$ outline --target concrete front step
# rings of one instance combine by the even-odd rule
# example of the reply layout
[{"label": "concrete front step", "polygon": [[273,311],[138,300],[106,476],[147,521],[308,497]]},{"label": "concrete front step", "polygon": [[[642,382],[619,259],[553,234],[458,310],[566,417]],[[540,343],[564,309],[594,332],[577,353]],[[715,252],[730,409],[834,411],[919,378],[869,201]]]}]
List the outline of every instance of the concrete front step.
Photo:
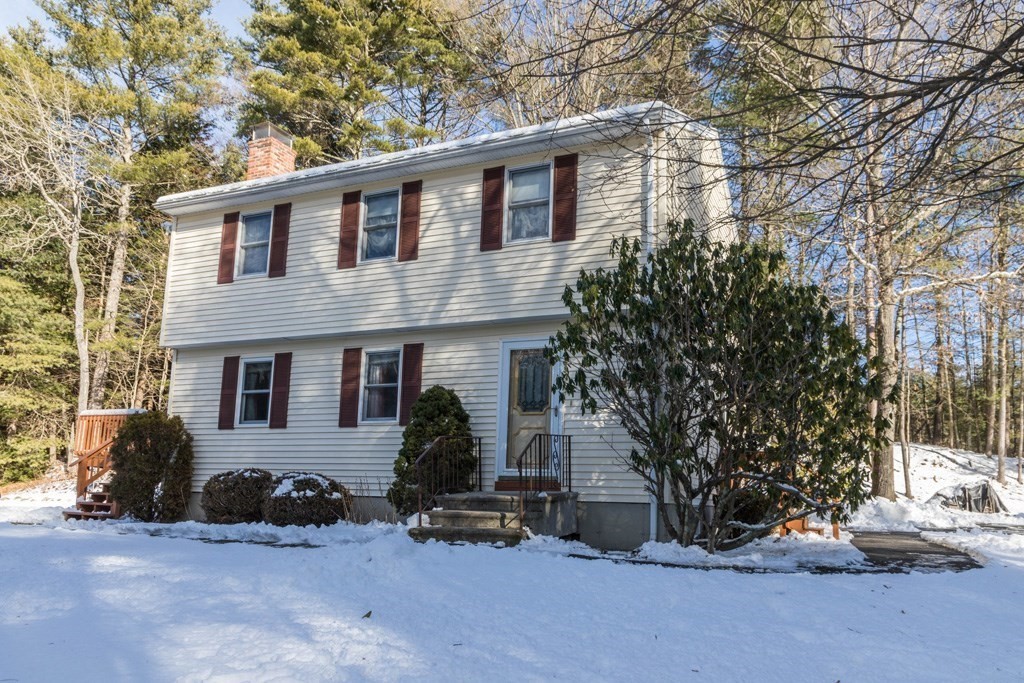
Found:
[{"label": "concrete front step", "polygon": [[428,511],[431,526],[496,529],[507,528],[521,528],[518,512],[507,512],[451,509],[447,509]]},{"label": "concrete front step", "polygon": [[439,496],[435,503],[436,507],[446,510],[451,510],[516,513],[519,509],[519,495],[487,492],[451,494]]},{"label": "concrete front step", "polygon": [[438,526],[431,526],[427,527],[413,527],[409,529],[409,534],[415,541],[424,542],[430,540],[435,540],[448,543],[501,544],[508,546],[513,546],[519,543],[523,538],[523,530],[508,528],[485,528]]}]

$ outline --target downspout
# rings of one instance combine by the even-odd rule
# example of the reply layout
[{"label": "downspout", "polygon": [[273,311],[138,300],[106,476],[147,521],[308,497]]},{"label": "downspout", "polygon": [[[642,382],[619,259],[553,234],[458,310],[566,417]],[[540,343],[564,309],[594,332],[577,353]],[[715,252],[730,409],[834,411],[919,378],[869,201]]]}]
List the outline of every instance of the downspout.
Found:
[{"label": "downspout", "polygon": [[[169,230],[169,237],[167,264],[165,278],[164,298],[162,304],[161,331],[158,343],[161,348],[165,347],[165,328],[164,323],[167,319],[167,311],[172,274],[171,269],[174,253],[174,247],[179,218],[175,215]],[[166,412],[168,416],[173,415],[174,382],[173,378],[177,363],[177,349],[171,349],[170,369],[167,377],[168,387]]]},{"label": "downspout", "polygon": [[[645,134],[646,143],[641,171],[642,175],[642,192],[641,231],[646,253],[650,256],[653,251],[654,243],[655,214],[654,210],[656,197],[654,173],[654,136],[649,119],[645,117],[641,123]],[[658,511],[657,496],[652,492],[649,496],[649,540],[656,541],[658,536]],[[650,474],[651,481],[655,480],[653,467]]]}]

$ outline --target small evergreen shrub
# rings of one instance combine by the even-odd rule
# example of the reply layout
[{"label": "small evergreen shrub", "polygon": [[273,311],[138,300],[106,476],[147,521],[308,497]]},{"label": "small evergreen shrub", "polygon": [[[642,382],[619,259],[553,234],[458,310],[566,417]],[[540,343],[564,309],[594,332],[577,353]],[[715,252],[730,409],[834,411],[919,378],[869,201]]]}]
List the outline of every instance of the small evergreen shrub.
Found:
[{"label": "small evergreen shrub", "polygon": [[[411,408],[409,422],[403,433],[403,442],[394,466],[395,478],[387,494],[389,500],[401,516],[408,516],[417,510],[419,489],[415,461],[434,440],[441,436],[466,437],[465,441],[453,441],[444,453],[446,462],[433,463],[434,467],[443,468],[454,475],[445,478],[453,483],[450,491],[469,490],[478,462],[469,438],[472,434],[469,424],[469,416],[455,391],[437,384],[423,392]],[[433,468],[429,468],[424,473],[424,481],[432,481]],[[425,502],[438,491],[424,491]]]},{"label": "small evergreen shrub", "polygon": [[182,518],[187,508],[193,467],[193,440],[179,417],[170,417],[160,412],[148,412],[130,416],[118,432],[111,449],[114,473],[111,482],[111,495],[118,503],[123,513],[141,521],[150,522],[172,522]]},{"label": "small evergreen shrub", "polygon": [[227,524],[258,522],[263,521],[263,503],[273,484],[273,474],[267,470],[256,468],[246,468],[217,474],[209,479],[203,487],[201,505],[208,522]]},{"label": "small evergreen shrub", "polygon": [[351,518],[353,498],[347,488],[330,478],[316,473],[300,472],[288,472],[274,479],[263,500],[263,519],[268,523],[280,526],[294,525],[299,526],[313,525],[317,526],[328,525]]}]

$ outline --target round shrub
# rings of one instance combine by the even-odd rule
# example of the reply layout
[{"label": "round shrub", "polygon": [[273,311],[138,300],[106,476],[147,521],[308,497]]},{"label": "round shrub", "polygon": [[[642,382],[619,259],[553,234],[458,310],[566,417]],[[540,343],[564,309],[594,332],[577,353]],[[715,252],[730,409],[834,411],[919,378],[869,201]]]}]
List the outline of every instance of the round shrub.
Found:
[{"label": "round shrub", "polygon": [[327,525],[350,518],[353,499],[347,488],[330,478],[316,473],[300,472],[289,472],[275,478],[263,501],[263,518],[266,522],[280,526],[292,525],[301,526],[314,525],[318,526]]},{"label": "round shrub", "polygon": [[[443,453],[446,461],[433,464],[454,476],[450,477],[453,484],[449,492],[470,489],[477,462],[470,439],[472,435],[469,423],[470,418],[455,391],[436,384],[423,392],[411,408],[409,421],[403,433],[403,442],[394,466],[395,478],[386,496],[401,516],[405,516],[417,511],[419,487],[415,464],[416,460],[435,439],[444,436],[465,438],[453,440]],[[437,491],[424,491],[424,496],[432,497]],[[429,481],[432,477],[432,472],[424,472],[424,478]]]},{"label": "round shrub", "polygon": [[267,470],[255,468],[247,468],[216,474],[207,481],[203,488],[201,500],[201,506],[208,522],[228,524],[258,522],[263,521],[262,503],[273,485],[273,474]]},{"label": "round shrub", "polygon": [[111,449],[111,455],[114,472],[110,486],[111,496],[119,505],[123,513],[141,521],[173,522],[183,517],[187,508],[193,467],[193,451],[192,438],[179,417],[170,417],[160,412],[148,412],[129,416],[118,432]]}]

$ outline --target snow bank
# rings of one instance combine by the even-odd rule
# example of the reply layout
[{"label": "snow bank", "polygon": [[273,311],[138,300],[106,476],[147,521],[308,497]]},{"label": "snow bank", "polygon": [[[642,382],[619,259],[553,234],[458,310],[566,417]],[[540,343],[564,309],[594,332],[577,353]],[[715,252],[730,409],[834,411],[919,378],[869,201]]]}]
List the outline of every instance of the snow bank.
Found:
[{"label": "snow bank", "polygon": [[844,533],[839,540],[812,534],[793,534],[782,537],[773,537],[757,540],[738,549],[711,555],[704,550],[695,546],[684,547],[676,543],[646,542],[638,551],[638,557],[652,561],[696,567],[727,567],[781,571],[796,571],[825,567],[861,567],[867,565],[866,557],[850,543],[851,535]]},{"label": "snow bank", "polygon": [[30,524],[44,524],[60,522],[63,509],[73,507],[75,503],[75,481],[65,480],[46,484],[42,486],[6,494],[0,497],[0,522],[8,522]]}]

